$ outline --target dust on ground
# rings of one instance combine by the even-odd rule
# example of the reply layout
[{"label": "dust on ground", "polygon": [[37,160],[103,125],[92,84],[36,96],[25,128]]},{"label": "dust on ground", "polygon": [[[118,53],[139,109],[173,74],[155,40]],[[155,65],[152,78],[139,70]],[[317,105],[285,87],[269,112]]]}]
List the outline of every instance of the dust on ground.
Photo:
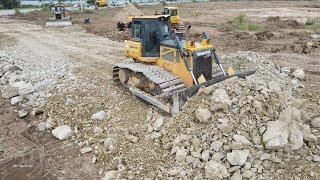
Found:
[{"label": "dust on ground", "polygon": [[[56,51],[75,65],[72,71],[78,78],[83,80],[88,84],[75,85],[72,91],[64,90],[53,92],[55,96],[48,100],[44,108],[47,113],[40,117],[31,117],[21,120],[16,117],[16,108],[7,105],[1,101],[5,116],[1,122],[6,130],[2,131],[8,139],[4,139],[5,151],[15,156],[11,159],[1,153],[1,171],[4,176],[10,177],[14,174],[29,174],[33,178],[69,177],[79,178],[86,177],[94,179],[102,177],[106,171],[117,169],[118,164],[113,162],[115,157],[121,157],[128,169],[123,176],[132,178],[139,177],[155,177],[160,174],[164,167],[174,162],[174,158],[168,154],[167,150],[160,147],[159,142],[153,143],[146,134],[146,120],[149,106],[121,88],[115,86],[111,81],[112,65],[123,60],[122,53],[123,43],[115,42],[127,39],[129,32],[117,32],[114,18],[122,8],[106,8],[108,9],[84,13],[70,13],[76,26],[72,27],[52,29],[39,27],[29,30],[28,25],[31,21],[42,26],[51,14],[47,12],[34,12],[16,17],[27,21],[6,21],[0,25],[0,49],[20,43],[24,40],[23,46],[28,46],[26,37],[32,39],[51,50]],[[302,81],[308,90],[315,94],[319,93],[320,84],[319,80],[320,58],[318,42],[309,36],[318,30],[316,25],[305,26],[306,21],[310,19],[318,22],[319,9],[313,7],[316,2],[309,2],[221,2],[178,4],[182,20],[193,25],[192,32],[205,31],[210,33],[214,44],[220,54],[228,54],[239,50],[260,52],[270,60],[281,66],[305,69],[307,81]],[[68,124],[78,129],[74,139],[62,142],[55,140],[49,131],[39,132],[34,126],[40,121],[50,118],[55,119],[56,125]],[[235,29],[232,23],[241,13],[245,14],[248,24],[257,24],[259,28],[255,30],[241,30]],[[108,138],[114,138],[119,144],[113,152],[107,152],[103,151],[104,142],[99,141]],[[92,113],[102,110],[107,111],[108,119],[103,122],[91,121],[90,117]],[[281,168],[289,168],[280,173],[284,174],[296,171],[293,167],[307,164],[305,162],[293,161]],[[156,10],[160,11],[162,7],[157,5],[154,6],[142,6],[139,11],[149,14],[154,14]],[[93,144],[94,153],[79,155],[79,147],[85,147]],[[127,140],[128,135],[139,137],[139,143],[132,143]],[[104,132],[95,136],[92,127],[100,127]],[[65,104],[66,98],[74,99],[77,103],[69,106]],[[11,151],[21,147],[24,142],[27,152]],[[90,18],[91,24],[84,24],[84,18]],[[78,174],[79,166],[85,174]],[[42,154],[40,158],[34,158],[35,154]],[[38,162],[43,162],[44,166],[38,166]],[[286,5],[286,8],[277,8],[281,5]],[[10,132],[12,125],[16,131]],[[66,153],[71,155],[65,160]],[[309,173],[301,171],[303,175]],[[96,164],[91,161],[98,160]],[[16,137],[13,142],[11,137]]]}]

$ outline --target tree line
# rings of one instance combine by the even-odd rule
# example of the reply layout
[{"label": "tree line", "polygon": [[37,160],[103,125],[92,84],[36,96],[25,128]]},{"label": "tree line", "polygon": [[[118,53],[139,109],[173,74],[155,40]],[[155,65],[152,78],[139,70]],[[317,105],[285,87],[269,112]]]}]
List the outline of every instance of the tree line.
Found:
[{"label": "tree line", "polygon": [[20,0],[0,0],[0,8],[9,9],[18,8],[20,5]]}]

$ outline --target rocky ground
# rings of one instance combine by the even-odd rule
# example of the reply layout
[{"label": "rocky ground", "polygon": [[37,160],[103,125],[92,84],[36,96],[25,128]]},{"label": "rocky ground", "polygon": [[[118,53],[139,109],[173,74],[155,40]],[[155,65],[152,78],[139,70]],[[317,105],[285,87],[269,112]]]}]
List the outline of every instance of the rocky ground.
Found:
[{"label": "rocky ground", "polygon": [[[122,49],[123,43],[92,34],[88,27],[78,25],[64,28],[44,28],[26,21],[4,18],[0,20],[0,88],[1,92],[0,107],[0,135],[0,176],[6,179],[56,179],[60,178],[85,179],[231,179],[320,179],[319,169],[320,107],[318,66],[319,54],[317,47],[306,54],[281,48],[283,44],[275,46],[282,51],[273,53],[258,46],[254,49],[247,49],[250,45],[241,46],[240,50],[253,50],[258,52],[244,51],[229,52],[234,45],[230,43],[232,39],[223,44],[218,39],[218,46],[231,48],[223,52],[222,61],[224,67],[232,66],[235,70],[258,69],[255,74],[245,79],[232,78],[201,90],[183,108],[179,116],[172,117],[146,104],[123,89],[114,85],[111,80],[112,67],[115,63],[128,60],[123,57]],[[276,41],[281,35],[275,33],[277,38],[265,41],[269,33],[256,34],[235,32],[230,36],[223,34],[223,38],[234,36],[239,33],[238,39],[245,36],[247,42],[262,42],[268,44]],[[317,42],[308,38],[305,42]]]}]

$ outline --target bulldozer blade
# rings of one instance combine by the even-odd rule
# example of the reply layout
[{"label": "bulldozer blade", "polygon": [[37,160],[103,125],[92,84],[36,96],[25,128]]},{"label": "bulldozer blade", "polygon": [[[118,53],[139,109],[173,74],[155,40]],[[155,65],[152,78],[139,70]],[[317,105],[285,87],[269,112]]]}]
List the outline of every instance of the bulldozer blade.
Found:
[{"label": "bulldozer blade", "polygon": [[163,102],[156,97],[145,92],[135,87],[131,86],[130,85],[129,89],[131,93],[140,98],[151,104],[164,111],[173,115],[171,116],[175,116],[180,113],[179,112],[181,107],[187,102],[189,98],[196,94],[201,87],[206,87],[220,82],[229,78],[234,77],[236,76],[240,78],[244,78],[247,76],[254,74],[257,70],[251,70],[247,71],[236,73],[230,76],[225,76],[221,74],[214,76],[211,80],[201,84],[196,85],[173,92],[172,99],[172,104],[167,103]]},{"label": "bulldozer blade", "polygon": [[255,70],[250,70],[246,71],[240,72],[234,74],[230,76],[225,76],[222,74],[220,74],[216,76],[214,76],[211,80],[201,84],[195,85],[191,87],[187,88],[174,92],[172,99],[173,99],[173,105],[171,113],[173,114],[173,116],[179,113],[180,107],[181,107],[187,102],[189,98],[196,94],[201,87],[207,87],[216,83],[218,83],[229,78],[234,77],[236,76],[240,78],[244,78],[247,76],[254,74],[257,71]]},{"label": "bulldozer blade", "polygon": [[58,27],[71,26],[72,24],[73,23],[69,20],[53,20],[51,21],[47,21],[45,25],[47,27]]},{"label": "bulldozer blade", "polygon": [[131,86],[130,88],[129,86],[129,90],[136,96],[140,98],[157,107],[160,109],[161,109],[168,113],[171,113],[171,107],[170,105],[166,105],[154,97],[155,96],[150,95],[139,89]]}]

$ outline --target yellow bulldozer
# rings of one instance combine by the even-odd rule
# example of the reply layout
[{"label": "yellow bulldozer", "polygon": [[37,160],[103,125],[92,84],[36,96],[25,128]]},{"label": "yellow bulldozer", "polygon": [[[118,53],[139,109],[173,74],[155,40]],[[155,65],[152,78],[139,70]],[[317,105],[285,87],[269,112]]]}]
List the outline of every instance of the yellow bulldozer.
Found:
[{"label": "yellow bulldozer", "polygon": [[95,3],[96,7],[104,7],[108,5],[108,1],[106,0],[96,0]]},{"label": "yellow bulldozer", "polygon": [[60,3],[54,5],[49,9],[53,10],[53,16],[47,21],[46,22],[45,26],[56,26],[54,27],[61,26],[71,26],[72,24],[71,17],[69,16],[67,16],[66,9],[64,5]]},{"label": "yellow bulldozer", "polygon": [[[156,15],[166,15],[170,16],[170,21],[172,28],[178,30],[182,30],[185,28],[183,23],[180,21],[180,17],[178,15],[178,9],[177,7],[167,6],[165,7],[164,7],[161,13],[162,14],[158,14],[157,10],[155,14]],[[117,24],[117,28],[119,31],[123,31],[126,29],[131,28],[132,22],[132,18],[135,16],[129,16],[127,22],[118,22]]]},{"label": "yellow bulldozer", "polygon": [[172,27],[173,28],[179,30],[184,29],[184,26],[182,22],[181,24],[180,17],[178,15],[178,10],[179,8],[177,7],[168,6],[164,7],[164,8],[162,12],[162,15],[170,15],[170,19]]},{"label": "yellow bulldozer", "polygon": [[[236,73],[227,73],[222,66],[219,58],[207,34],[205,33],[198,34],[197,37],[190,40],[186,36],[186,40],[182,40],[175,34],[175,30],[172,28],[169,15],[157,15],[153,16],[140,16],[132,18],[132,30],[131,39],[126,41],[124,55],[133,59],[133,62],[125,63],[125,62],[116,64],[113,69],[113,80],[118,84],[129,89],[135,95],[141,98],[147,102],[169,113],[175,114],[179,113],[180,107],[192,96],[197,93],[200,87],[204,86],[208,86],[234,76],[243,77],[253,74],[255,70]],[[213,76],[213,62],[216,62],[220,68],[221,72]],[[187,30],[189,32],[190,26]]]}]

